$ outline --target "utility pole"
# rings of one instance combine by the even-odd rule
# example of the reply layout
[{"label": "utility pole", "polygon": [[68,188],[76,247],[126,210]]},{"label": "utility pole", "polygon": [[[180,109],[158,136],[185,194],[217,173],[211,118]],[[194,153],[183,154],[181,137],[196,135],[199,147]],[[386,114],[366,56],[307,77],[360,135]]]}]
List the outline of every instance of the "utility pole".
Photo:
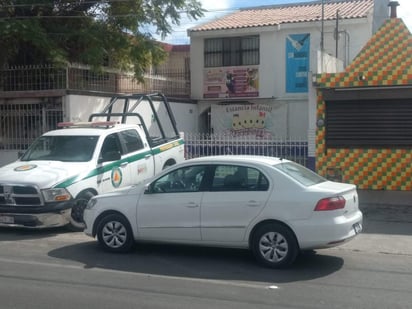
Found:
[{"label": "utility pole", "polygon": [[339,36],[339,10],[337,10],[336,13],[336,25],[335,32],[336,48],[336,58],[338,58]]},{"label": "utility pole", "polygon": [[321,5],[321,35],[320,44],[321,52],[325,51],[324,50],[324,0],[322,0]]}]

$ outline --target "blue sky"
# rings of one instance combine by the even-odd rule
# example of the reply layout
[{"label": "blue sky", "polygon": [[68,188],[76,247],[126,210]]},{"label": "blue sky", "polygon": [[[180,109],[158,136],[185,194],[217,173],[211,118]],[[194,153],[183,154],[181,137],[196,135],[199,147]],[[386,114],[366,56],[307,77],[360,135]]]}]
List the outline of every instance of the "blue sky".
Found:
[{"label": "blue sky", "polygon": [[[265,5],[274,5],[288,3],[310,2],[312,0],[200,0],[204,9],[207,10],[204,17],[196,21],[192,21],[183,16],[182,15],[181,26],[174,26],[174,32],[162,41],[173,44],[189,44],[189,39],[187,36],[187,29],[199,24],[204,23],[230,13],[240,8]],[[402,18],[404,23],[408,26],[409,30],[412,32],[412,0],[397,0],[400,5],[397,9],[397,13],[398,17]],[[389,13],[389,7],[388,9],[388,15]]]}]

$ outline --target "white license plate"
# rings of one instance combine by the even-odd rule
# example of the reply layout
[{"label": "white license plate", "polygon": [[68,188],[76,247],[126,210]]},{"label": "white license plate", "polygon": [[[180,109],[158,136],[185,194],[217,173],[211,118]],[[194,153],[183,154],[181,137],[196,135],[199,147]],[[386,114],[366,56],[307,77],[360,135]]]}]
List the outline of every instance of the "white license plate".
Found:
[{"label": "white license plate", "polygon": [[14,217],[8,216],[0,216],[0,223],[10,224],[14,224]]},{"label": "white license plate", "polygon": [[353,226],[353,228],[356,234],[357,234],[361,233],[362,229],[362,224],[360,223],[355,223]]}]

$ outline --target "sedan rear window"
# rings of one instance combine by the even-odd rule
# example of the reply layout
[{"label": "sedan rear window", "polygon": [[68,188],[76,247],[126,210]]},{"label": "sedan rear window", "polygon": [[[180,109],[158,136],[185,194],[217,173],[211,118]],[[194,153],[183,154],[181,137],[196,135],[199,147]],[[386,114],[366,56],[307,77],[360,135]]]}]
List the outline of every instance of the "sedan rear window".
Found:
[{"label": "sedan rear window", "polygon": [[267,191],[269,187],[269,183],[267,179],[261,172],[254,168],[244,166],[230,165],[218,165],[215,169],[211,190],[214,191]]},{"label": "sedan rear window", "polygon": [[280,164],[274,165],[274,169],[275,168],[279,170],[288,175],[300,183],[305,186],[309,186],[313,185],[327,181],[325,178],[319,175],[305,167],[301,165],[294,162],[285,162]]}]

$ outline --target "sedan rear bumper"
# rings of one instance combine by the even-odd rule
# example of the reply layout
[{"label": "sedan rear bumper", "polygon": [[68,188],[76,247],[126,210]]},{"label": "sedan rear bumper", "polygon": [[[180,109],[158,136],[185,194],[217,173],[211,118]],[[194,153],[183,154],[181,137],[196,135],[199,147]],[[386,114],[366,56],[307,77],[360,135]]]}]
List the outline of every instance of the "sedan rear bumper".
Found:
[{"label": "sedan rear bumper", "polygon": [[342,216],[328,219],[329,220],[324,220],[305,222],[299,222],[296,226],[295,232],[301,250],[316,249],[335,247],[341,245],[354,238],[362,231],[363,221],[363,216],[361,211],[357,211],[349,217]]}]

